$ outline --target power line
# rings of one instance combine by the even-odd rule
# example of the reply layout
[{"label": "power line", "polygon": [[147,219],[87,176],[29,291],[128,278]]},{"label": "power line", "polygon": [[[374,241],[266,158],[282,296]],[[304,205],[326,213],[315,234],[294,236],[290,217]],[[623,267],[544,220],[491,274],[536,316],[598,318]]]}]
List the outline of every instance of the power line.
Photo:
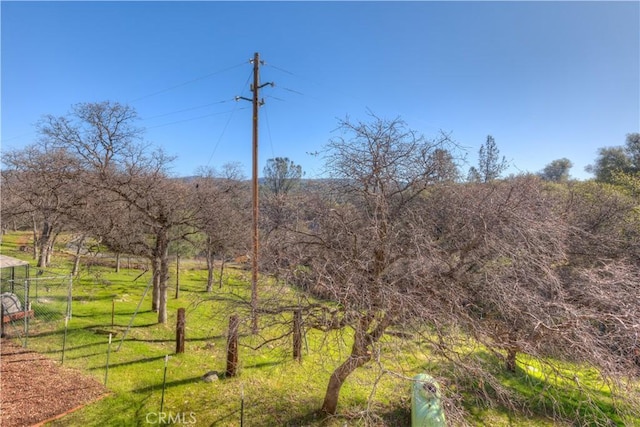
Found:
[{"label": "power line", "polygon": [[236,106],[232,111],[224,126],[220,135],[207,162],[205,166],[208,167],[210,164],[225,133],[228,126],[229,125],[232,118],[236,111],[240,109],[241,110],[249,108],[247,107],[238,108],[237,105]]},{"label": "power line", "polygon": [[268,137],[269,137],[270,146],[272,154],[272,158],[275,158],[275,154],[272,137],[271,133],[269,120],[268,113],[268,108],[264,108],[265,114],[265,116],[267,128]]},{"label": "power line", "polygon": [[132,100],[131,103],[167,92],[180,87],[202,80],[224,72],[232,70],[246,64],[245,62],[223,69],[189,80],[166,88],[140,97]]},{"label": "power line", "polygon": [[290,89],[286,87],[279,86],[279,88],[290,92],[295,93],[302,96],[306,96],[305,94],[299,91],[292,89]]},{"label": "power line", "polygon": [[[219,145],[220,144],[228,126],[236,110],[248,108],[247,107],[239,108],[238,107],[239,104],[236,101],[235,106],[230,115],[220,135],[206,164],[207,168],[209,166],[212,159],[216,152]],[[240,91],[243,95],[251,78],[253,72],[250,72]],[[233,99],[236,100],[236,98]]]},{"label": "power line", "polygon": [[276,101],[286,102],[286,100],[271,95],[267,95],[266,98],[271,99],[278,100]]},{"label": "power line", "polygon": [[288,74],[296,76],[295,75],[294,73],[279,67],[273,65],[268,63],[263,64],[274,69],[275,69]]},{"label": "power line", "polygon": [[6,138],[4,137],[2,138],[2,142],[6,142],[21,138],[27,137],[27,136],[31,137],[36,135],[37,133],[33,131],[31,132],[25,133],[23,134],[10,137]]},{"label": "power line", "polygon": [[209,107],[209,106],[221,104],[235,100],[232,98],[230,99],[224,100],[197,106],[187,108],[170,112],[157,115],[148,117],[140,118],[144,121],[167,116],[188,111]]},{"label": "power line", "polygon": [[[234,110],[230,110],[222,112],[218,112],[200,116],[171,122],[157,125],[148,127],[145,129],[152,129],[171,125],[186,122],[200,119],[224,114],[236,112],[237,108],[232,109]],[[249,107],[243,107],[245,108],[240,108],[242,109],[246,109]]]}]

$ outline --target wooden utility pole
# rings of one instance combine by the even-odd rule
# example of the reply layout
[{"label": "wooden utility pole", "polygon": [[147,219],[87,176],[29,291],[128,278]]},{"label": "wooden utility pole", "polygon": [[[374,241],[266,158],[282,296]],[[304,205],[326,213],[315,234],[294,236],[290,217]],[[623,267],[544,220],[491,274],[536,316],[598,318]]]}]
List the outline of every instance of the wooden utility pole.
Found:
[{"label": "wooden utility pole", "polygon": [[260,106],[264,104],[264,100],[259,100],[259,90],[265,86],[269,85],[273,86],[273,83],[266,83],[261,85],[259,82],[259,68],[262,63],[260,60],[259,53],[255,52],[253,60],[253,83],[251,89],[253,93],[252,99],[236,96],[236,100],[241,99],[251,101],[253,105],[253,122],[252,155],[252,272],[251,295],[251,307],[252,331],[254,334],[258,332],[258,292],[257,288],[258,272],[259,236],[258,230],[259,210],[258,198],[259,196],[258,189],[258,111]]}]

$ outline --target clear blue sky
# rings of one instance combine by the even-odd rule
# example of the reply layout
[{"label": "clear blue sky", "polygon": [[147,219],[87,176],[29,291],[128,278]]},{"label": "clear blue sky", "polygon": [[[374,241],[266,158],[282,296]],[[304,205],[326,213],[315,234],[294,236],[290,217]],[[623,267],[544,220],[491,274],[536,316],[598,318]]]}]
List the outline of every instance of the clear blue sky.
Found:
[{"label": "clear blue sky", "polygon": [[74,103],[109,100],[129,104],[137,110],[147,140],[176,156],[173,173],[190,176],[200,166],[218,167],[227,162],[240,162],[250,177],[251,153],[251,103],[232,99],[237,95],[248,97],[254,51],[266,62],[261,69],[261,82],[276,82],[260,91],[266,103],[260,110],[260,171],[269,157],[286,156],[303,166],[308,178],[322,174],[322,160],[307,153],[319,151],[334,134],[338,117],[366,118],[367,109],[384,118],[402,117],[410,127],[432,138],[442,129],[468,150],[470,163],[475,165],[478,148],[490,133],[512,166],[508,172],[537,172],[554,159],[566,157],[573,161],[572,177],[589,178],[583,168],[595,159],[598,147],[623,145],[627,133],[640,131],[640,2],[116,2],[1,2],[1,127],[2,150],[21,148],[35,140],[34,123],[44,114],[64,115]]}]

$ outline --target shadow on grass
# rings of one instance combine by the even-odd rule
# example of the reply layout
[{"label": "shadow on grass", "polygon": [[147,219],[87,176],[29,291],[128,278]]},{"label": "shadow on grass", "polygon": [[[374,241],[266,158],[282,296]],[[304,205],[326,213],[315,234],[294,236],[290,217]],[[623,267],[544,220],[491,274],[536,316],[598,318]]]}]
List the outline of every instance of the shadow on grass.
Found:
[{"label": "shadow on grass", "polygon": [[[166,343],[170,342],[175,343],[175,338],[159,339],[149,339],[137,338],[133,337],[125,339],[125,342],[134,342],[157,343]],[[196,338],[185,339],[185,343],[198,342],[202,342],[211,341],[211,337],[202,337]]]},{"label": "shadow on grass", "polygon": [[244,369],[260,369],[264,367],[281,365],[284,361],[274,361],[270,362],[263,362],[257,363],[250,365],[246,365],[245,364]]},{"label": "shadow on grass", "polygon": [[294,427],[312,425],[323,425],[318,423],[326,419],[326,413],[324,416],[321,411],[314,411],[305,415],[304,415],[291,418],[285,422],[284,426],[289,427]]},{"label": "shadow on grass", "polygon": [[[92,347],[99,346],[103,346],[106,348],[107,341],[101,342],[97,342],[79,345],[74,346],[65,348],[65,353],[69,354],[67,353],[77,350]],[[44,351],[38,351],[44,354],[52,354],[59,353],[63,350],[60,348]],[[89,356],[82,354],[80,358]],[[106,353],[106,350],[104,351],[97,354]]]},{"label": "shadow on grass", "polygon": [[46,337],[51,336],[59,335],[62,337],[63,332],[59,330],[52,330],[48,331],[34,332],[32,328],[31,330],[30,328],[28,336],[29,339]]},{"label": "shadow on grass", "polygon": [[[99,356],[106,356],[106,350],[104,351],[95,353],[78,355],[79,356],[73,356],[71,357],[65,354],[65,361],[66,360],[71,360],[82,359]],[[61,350],[58,350],[57,353],[61,354]]]},{"label": "shadow on grass", "polygon": [[397,407],[393,409],[385,412],[378,413],[386,425],[393,426],[407,426],[411,425],[411,411],[409,408]]},{"label": "shadow on grass", "polygon": [[[203,382],[201,375],[196,377],[188,378],[180,380],[177,380],[166,382],[165,387],[166,389],[178,386],[199,382]],[[138,388],[131,391],[137,393],[147,393],[159,390],[162,390],[162,383],[157,383],[159,384]],[[110,365],[111,367],[116,365]],[[164,356],[161,357],[163,360]]]},{"label": "shadow on grass", "polygon": [[[85,314],[81,313],[73,313],[73,317],[84,318],[103,317],[110,316],[111,310],[103,312],[98,312]],[[129,312],[121,312],[119,311],[114,314],[117,316],[133,316],[134,312],[133,311]],[[152,310],[142,310],[137,312],[136,315],[138,316],[149,313],[157,313]]]},{"label": "shadow on grass", "polygon": [[[475,361],[481,360],[486,375],[494,376],[510,394],[509,400],[517,407],[522,408],[517,413],[503,405],[496,405],[493,410],[509,418],[527,413],[527,418],[572,423],[579,425],[624,425],[624,412],[631,409],[616,401],[595,374],[587,368],[557,362],[541,364],[529,356],[519,354],[515,373],[503,369],[504,363],[494,355],[483,351],[479,351],[474,354]],[[455,386],[463,397],[463,405],[477,422],[484,423],[483,410],[478,408],[493,406],[486,398],[497,399],[500,392],[493,388],[485,379],[469,373],[461,374],[459,368],[449,363],[441,363],[437,366],[424,367],[427,372],[436,372],[442,376],[456,378]]]},{"label": "shadow on grass", "polygon": [[241,423],[241,410],[239,407],[238,409],[228,412],[227,414],[220,417],[214,420],[210,425],[212,427],[219,425],[221,422],[225,421],[229,421],[235,419],[238,421],[238,425],[242,424]]},{"label": "shadow on grass", "polygon": [[312,425],[316,426],[355,425],[374,425],[397,426],[407,426],[411,425],[411,417],[409,409],[398,408],[387,412],[376,412],[376,421],[366,421],[360,416],[351,417],[343,414],[338,414],[331,416],[319,410],[313,411],[306,414],[290,418],[284,422],[283,426],[292,427],[307,426]]},{"label": "shadow on grass", "polygon": [[74,295],[72,298],[74,302],[94,302],[102,300],[110,300],[114,299],[114,296],[110,294],[111,295]]},{"label": "shadow on grass", "polygon": [[[165,359],[165,355],[160,355],[162,356],[157,356],[140,359],[125,362],[117,363],[110,363],[109,366],[110,369],[124,366],[128,366],[138,364],[146,363]],[[106,366],[102,365],[97,367],[89,368],[91,370],[102,370]]]}]

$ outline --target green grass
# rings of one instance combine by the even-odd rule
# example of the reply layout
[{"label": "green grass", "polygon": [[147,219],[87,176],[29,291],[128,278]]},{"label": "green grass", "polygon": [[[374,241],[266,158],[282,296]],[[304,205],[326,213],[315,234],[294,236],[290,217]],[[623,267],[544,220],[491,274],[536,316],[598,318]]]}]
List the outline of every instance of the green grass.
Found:
[{"label": "green grass", "polygon": [[[302,364],[291,359],[291,336],[257,347],[266,340],[286,333],[291,314],[261,317],[261,337],[250,336],[246,303],[249,289],[247,272],[229,267],[224,287],[209,294],[205,292],[206,273],[197,262],[182,262],[180,278],[181,297],[173,299],[174,288],[169,290],[168,321],[165,325],[157,324],[157,314],[150,310],[150,293],[146,297],[120,349],[116,352],[150,277],[150,272],[139,278],[141,271],[123,269],[119,274],[106,267],[84,268],[74,284],[73,316],[68,324],[64,364],[80,370],[102,382],[105,378],[109,332],[112,336],[108,376],[110,395],[48,425],[53,426],[134,426],[156,424],[161,402],[165,357],[169,355],[163,411],[173,415],[173,421],[196,421],[195,425],[236,426],[240,424],[241,401],[244,396],[244,418],[246,426],[334,426],[371,424],[394,426],[408,425],[410,419],[409,378],[424,369],[445,378],[455,369],[443,361],[430,358],[425,343],[385,336],[379,361],[360,369],[347,380],[341,392],[338,417],[328,418],[318,413],[331,372],[347,356],[351,337],[348,332],[326,334],[313,330],[307,331]],[[599,406],[602,416],[627,425],[640,425],[640,420],[622,420],[618,418],[609,391],[589,369],[566,366],[566,376],[552,377],[548,368],[524,357],[519,357],[519,373],[501,375],[502,384],[535,403],[533,412],[526,416],[515,416],[504,408],[478,406],[472,392],[461,393],[470,424],[500,426],[550,426],[559,424],[549,421],[549,411],[560,409],[567,413],[590,410],[575,397],[572,387],[549,394],[549,382],[560,383],[577,374]],[[30,348],[58,361],[62,358],[64,314],[55,312],[57,306],[51,305],[50,314],[37,313],[28,342]],[[202,375],[209,371],[225,372],[226,336],[229,316],[233,313],[241,315],[240,370],[239,376],[208,383],[202,381]],[[176,313],[179,306],[186,309],[187,317],[185,354],[174,355]],[[297,299],[296,291],[265,280],[261,285],[261,298]],[[29,255],[16,250],[29,235],[17,233],[3,236],[2,253],[28,260]],[[69,261],[60,256],[55,259],[54,272],[66,274],[70,271]],[[47,299],[63,298],[67,289],[60,286],[50,289]],[[484,350],[477,348],[469,352],[478,356]]]}]

